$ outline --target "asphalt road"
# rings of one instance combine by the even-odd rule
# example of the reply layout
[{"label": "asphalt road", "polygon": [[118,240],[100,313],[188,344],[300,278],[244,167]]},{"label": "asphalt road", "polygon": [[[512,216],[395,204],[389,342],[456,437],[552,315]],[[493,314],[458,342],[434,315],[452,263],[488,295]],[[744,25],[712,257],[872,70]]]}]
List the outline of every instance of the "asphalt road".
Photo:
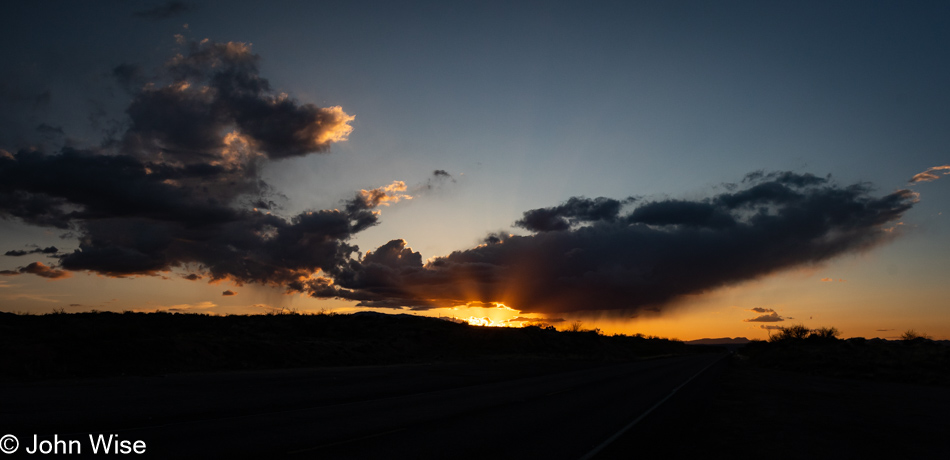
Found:
[{"label": "asphalt road", "polygon": [[[136,458],[351,458],[355,459],[412,458],[520,458],[571,459],[615,457],[626,439],[650,421],[642,416],[672,400],[668,397],[690,380],[689,386],[703,385],[707,379],[693,379],[723,355],[699,355],[611,365],[541,363],[450,364],[212,374],[12,385],[0,385],[0,431],[18,436],[21,454],[33,445],[33,433],[41,440],[74,440],[84,456],[92,453],[88,434],[115,435],[122,440],[145,442],[147,453]],[[597,451],[621,430],[633,427],[604,451]]]}]

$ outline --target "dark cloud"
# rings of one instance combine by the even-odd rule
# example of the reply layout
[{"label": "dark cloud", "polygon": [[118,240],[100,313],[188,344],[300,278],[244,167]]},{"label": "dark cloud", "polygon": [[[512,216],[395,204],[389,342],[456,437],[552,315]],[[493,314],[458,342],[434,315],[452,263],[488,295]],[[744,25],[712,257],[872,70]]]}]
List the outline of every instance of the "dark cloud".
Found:
[{"label": "dark cloud", "polygon": [[635,209],[628,217],[629,223],[638,223],[661,226],[680,225],[701,228],[725,228],[737,225],[735,218],[726,210],[718,207],[714,204],[676,200],[667,200],[667,201],[647,203]]},{"label": "dark cloud", "polygon": [[36,248],[28,251],[24,250],[10,250],[5,253],[6,256],[24,256],[30,254],[54,254],[58,253],[58,249],[53,246],[45,248]]},{"label": "dark cloud", "polygon": [[521,316],[510,319],[506,322],[521,322],[544,323],[555,323],[567,321],[562,318],[542,318],[520,317]]},{"label": "dark cloud", "polygon": [[594,199],[579,197],[572,197],[568,201],[557,207],[537,209],[524,212],[522,219],[516,221],[514,225],[535,232],[562,231],[570,228],[575,224],[605,221],[609,222],[616,219],[623,203],[617,200],[601,197]]},{"label": "dark cloud", "polygon": [[[770,309],[766,309],[768,313],[757,316],[753,318],[742,320],[745,322],[779,322],[784,321],[789,318],[781,317],[778,313]],[[754,312],[759,309],[753,309]]]},{"label": "dark cloud", "polygon": [[[258,58],[245,43],[188,42],[184,51],[169,61],[151,84],[129,87],[133,92],[128,109],[129,128],[103,150],[65,148],[53,155],[33,150],[0,153],[0,217],[18,219],[32,225],[65,229],[79,238],[79,249],[61,256],[58,268],[30,265],[14,272],[56,277],[57,269],[86,270],[112,276],[153,274],[195,264],[212,280],[227,279],[302,289],[302,282],[318,271],[333,273],[349,263],[357,248],[347,243],[352,235],[378,223],[376,207],[399,200],[404,183],[360,192],[341,203],[340,209],[311,211],[284,217],[257,211],[247,204],[265,204],[274,209],[272,188],[259,177],[262,164],[268,160],[327,151],[331,143],[346,139],[352,118],[338,107],[322,108],[296,101],[271,89],[269,83],[257,73]],[[120,82],[130,83],[141,76],[141,69],[126,65],[113,70]]]},{"label": "dark cloud", "polygon": [[190,273],[190,274],[180,276],[183,278],[192,281],[196,281],[202,279],[202,276],[199,275],[194,273]]},{"label": "dark cloud", "polygon": [[516,224],[537,231],[534,235],[492,239],[489,243],[424,263],[402,240],[394,240],[379,249],[385,252],[397,251],[402,257],[350,263],[336,276],[334,286],[326,282],[310,294],[320,297],[336,296],[360,300],[363,305],[421,308],[463,304],[469,301],[499,302],[524,312],[555,313],[594,311],[628,314],[662,307],[684,295],[696,294],[799,266],[819,263],[840,255],[865,250],[889,240],[896,234],[885,227],[913,206],[917,195],[904,189],[876,198],[867,184],[839,186],[827,178],[791,173],[756,173],[731,191],[698,201],[672,200],[646,202],[622,216],[618,200],[575,198],[558,207],[530,211]]},{"label": "dark cloud", "polygon": [[191,6],[181,1],[169,1],[164,4],[145,10],[138,11],[134,13],[134,16],[148,19],[157,20],[175,17],[179,16],[191,10]]},{"label": "dark cloud", "polygon": [[448,183],[455,183],[456,181],[454,177],[445,170],[439,169],[433,171],[432,175],[427,179],[425,183],[415,186],[412,191],[416,192],[431,191],[440,188]]},{"label": "dark cloud", "polygon": [[[224,43],[203,41],[187,43],[188,53],[175,56],[165,67],[166,84],[161,86],[147,85],[139,90],[126,111],[132,124],[123,139],[126,152],[148,156],[162,155],[182,163],[217,163],[228,166],[260,156],[283,158],[328,151],[331,143],[345,139],[352,129],[348,123],[354,119],[338,107],[321,108],[309,103],[299,103],[286,95],[272,90],[268,81],[260,76],[258,70],[259,56],[251,52],[249,45],[234,42]],[[128,71],[117,68],[118,76],[123,79]]]},{"label": "dark cloud", "polygon": [[42,123],[36,127],[36,131],[40,133],[44,138],[49,139],[65,135],[62,127],[52,126],[46,123]]},{"label": "dark cloud", "polygon": [[513,235],[506,232],[499,231],[497,232],[490,233],[482,239],[482,244],[496,244],[504,242],[507,239],[513,236]]},{"label": "dark cloud", "polygon": [[222,292],[222,296],[233,296],[237,293],[231,290],[227,290]]},{"label": "dark cloud", "polygon": [[124,89],[130,93],[134,93],[145,85],[147,78],[144,71],[140,65],[124,63],[113,68],[112,74],[118,84]]}]

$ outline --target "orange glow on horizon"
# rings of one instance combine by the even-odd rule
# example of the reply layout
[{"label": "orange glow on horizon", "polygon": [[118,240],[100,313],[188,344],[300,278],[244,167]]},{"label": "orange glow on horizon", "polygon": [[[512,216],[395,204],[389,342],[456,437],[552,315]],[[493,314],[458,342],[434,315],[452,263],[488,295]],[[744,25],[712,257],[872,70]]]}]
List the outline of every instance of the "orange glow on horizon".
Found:
[{"label": "orange glow on horizon", "polygon": [[496,323],[495,321],[488,317],[479,318],[475,316],[471,316],[465,320],[469,325],[477,326],[490,327],[512,327],[506,323]]}]

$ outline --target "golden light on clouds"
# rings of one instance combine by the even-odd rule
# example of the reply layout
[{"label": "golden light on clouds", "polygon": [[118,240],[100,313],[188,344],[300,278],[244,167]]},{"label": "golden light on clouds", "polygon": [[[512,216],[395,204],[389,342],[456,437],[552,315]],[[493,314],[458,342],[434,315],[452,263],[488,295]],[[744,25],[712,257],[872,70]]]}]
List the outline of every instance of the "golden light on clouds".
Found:
[{"label": "golden light on clouds", "polygon": [[225,135],[224,140],[224,147],[222,148],[220,160],[212,161],[211,165],[220,165],[232,168],[241,168],[254,158],[258,158],[264,155],[255,147],[253,139],[237,131],[233,131]]},{"label": "golden light on clouds", "polygon": [[410,200],[414,197],[406,193],[407,187],[404,181],[394,181],[392,184],[374,189],[370,190],[360,190],[359,195],[365,203],[373,207],[378,206],[388,206],[392,203],[397,203],[401,200]]},{"label": "golden light on clouds", "polygon": [[355,120],[355,115],[347,115],[340,106],[333,106],[320,109],[323,116],[319,122],[320,128],[317,132],[315,140],[318,145],[326,144],[332,142],[341,142],[346,141],[353,128],[349,123]]},{"label": "golden light on clouds", "polygon": [[944,165],[932,167],[923,172],[917,174],[912,177],[909,183],[913,184],[921,182],[930,182],[939,179],[941,175],[950,175],[950,165]]}]

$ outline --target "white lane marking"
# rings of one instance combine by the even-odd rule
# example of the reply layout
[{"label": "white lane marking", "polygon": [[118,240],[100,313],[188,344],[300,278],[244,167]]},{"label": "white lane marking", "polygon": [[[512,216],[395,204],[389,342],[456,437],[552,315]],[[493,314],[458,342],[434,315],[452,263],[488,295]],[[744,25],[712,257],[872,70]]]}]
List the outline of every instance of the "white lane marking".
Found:
[{"label": "white lane marking", "polygon": [[590,460],[610,444],[615,441],[650,414],[654,410],[659,407],[672,397],[675,393],[708,369],[729,355],[725,355],[714,361],[692,376],[680,385],[674,389],[665,397],[647,410],[634,420],[625,426],[612,436],[599,445],[578,460]]}]

